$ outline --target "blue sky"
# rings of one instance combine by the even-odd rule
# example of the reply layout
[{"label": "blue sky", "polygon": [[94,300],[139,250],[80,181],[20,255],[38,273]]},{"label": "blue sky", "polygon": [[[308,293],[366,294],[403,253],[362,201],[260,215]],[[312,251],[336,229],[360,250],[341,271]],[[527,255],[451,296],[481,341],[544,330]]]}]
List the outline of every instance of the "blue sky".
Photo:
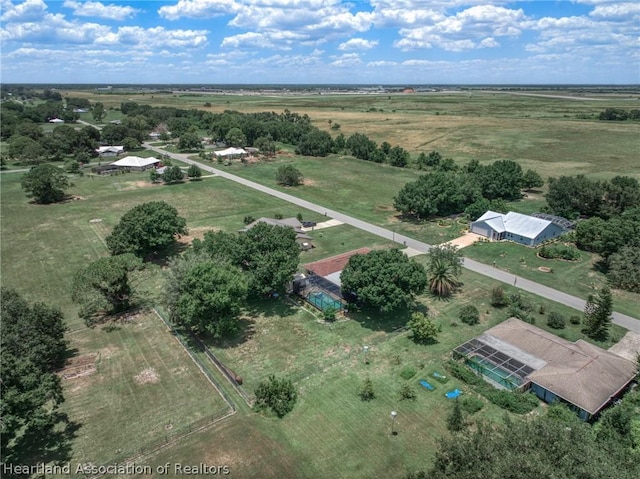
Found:
[{"label": "blue sky", "polygon": [[254,83],[479,84],[534,84],[640,84],[640,1],[585,0],[512,2],[497,0],[476,1],[460,0],[179,0],[157,1],[0,0],[1,81],[9,83]]}]

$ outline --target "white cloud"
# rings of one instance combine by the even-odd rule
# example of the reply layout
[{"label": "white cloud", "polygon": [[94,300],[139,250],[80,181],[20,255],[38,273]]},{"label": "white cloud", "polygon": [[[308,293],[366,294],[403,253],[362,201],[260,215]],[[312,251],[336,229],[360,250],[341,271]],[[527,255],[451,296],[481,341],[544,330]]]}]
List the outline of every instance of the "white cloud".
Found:
[{"label": "white cloud", "polygon": [[342,43],[338,46],[338,50],[344,51],[355,50],[367,50],[373,48],[378,45],[379,41],[375,40],[368,40],[361,38],[352,38],[346,42]]},{"label": "white cloud", "polygon": [[42,0],[25,0],[24,2],[17,5],[10,1],[6,1],[2,3],[2,8],[3,12],[0,18],[3,22],[26,22],[37,21],[43,17],[48,7]]},{"label": "white cloud", "polygon": [[200,47],[207,45],[207,30],[168,30],[162,27],[156,27],[147,29],[136,26],[127,26],[118,28],[117,32],[109,32],[108,34],[96,39],[96,44],[121,45],[128,45],[139,48],[149,48],[153,49],[171,47],[171,48]]},{"label": "white cloud", "polygon": [[130,6],[106,5],[100,2],[88,1],[81,2],[70,0],[65,0],[64,6],[73,10],[73,14],[77,16],[91,17],[95,17],[121,21],[128,18],[134,17],[140,10],[134,8]]},{"label": "white cloud", "polygon": [[330,63],[331,66],[336,67],[351,67],[358,66],[362,65],[362,61],[357,53],[348,53],[337,57],[331,57],[335,59]]},{"label": "white cloud", "polygon": [[607,4],[597,5],[589,15],[592,17],[602,19],[618,19],[627,21],[631,20],[637,22],[640,17],[640,3],[613,3],[611,4]]},{"label": "white cloud", "polygon": [[159,15],[170,20],[176,20],[184,17],[193,18],[208,18],[220,15],[232,13],[239,9],[240,4],[234,0],[180,0],[175,5],[165,6],[161,7],[158,11]]},{"label": "white cloud", "polygon": [[486,48],[495,48],[500,46],[500,45],[495,39],[491,37],[488,37],[484,39],[479,43],[479,47]]},{"label": "white cloud", "polygon": [[517,10],[491,5],[480,5],[471,7],[449,16],[433,17],[431,24],[413,27],[401,28],[399,32],[402,38],[393,44],[403,50],[438,47],[444,50],[457,52],[482,47],[491,47],[499,45],[494,37],[516,37],[520,34],[527,19],[522,8]]}]

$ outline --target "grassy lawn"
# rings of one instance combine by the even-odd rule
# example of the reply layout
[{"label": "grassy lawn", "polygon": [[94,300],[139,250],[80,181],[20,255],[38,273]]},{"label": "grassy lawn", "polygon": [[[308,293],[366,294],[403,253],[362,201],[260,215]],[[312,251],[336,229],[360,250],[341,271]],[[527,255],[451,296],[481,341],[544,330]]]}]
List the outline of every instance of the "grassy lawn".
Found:
[{"label": "grassy lawn", "polygon": [[[512,273],[585,299],[590,294],[594,294],[607,283],[606,278],[595,266],[601,258],[597,255],[581,251],[579,260],[574,262],[559,260],[550,260],[541,258],[536,255],[538,250],[507,242],[497,242],[493,243],[478,243],[464,249],[464,255],[490,265],[495,261],[496,267]],[[615,310],[640,319],[640,294],[613,289]],[[539,267],[552,267],[553,273],[540,272]]]}]

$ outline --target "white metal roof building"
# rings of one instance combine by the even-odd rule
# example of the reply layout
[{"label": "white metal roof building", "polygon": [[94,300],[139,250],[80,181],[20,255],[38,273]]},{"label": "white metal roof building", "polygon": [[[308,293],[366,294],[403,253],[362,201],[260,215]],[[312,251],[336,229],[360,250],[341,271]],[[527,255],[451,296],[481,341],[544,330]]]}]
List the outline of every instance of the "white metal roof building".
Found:
[{"label": "white metal roof building", "polygon": [[248,155],[247,151],[241,148],[237,148],[231,147],[226,149],[212,152],[218,157],[240,157]]},{"label": "white metal roof building", "polygon": [[481,235],[493,240],[506,240],[513,241],[528,246],[533,247],[545,241],[556,237],[562,234],[565,230],[563,227],[551,221],[514,212],[510,212],[503,214],[491,211],[488,211],[470,225],[471,232]]},{"label": "white metal roof building", "polygon": [[152,158],[145,158],[134,156],[126,156],[110,164],[122,168],[128,168],[136,170],[143,170],[151,168],[156,164],[161,163],[159,159],[151,157]]}]

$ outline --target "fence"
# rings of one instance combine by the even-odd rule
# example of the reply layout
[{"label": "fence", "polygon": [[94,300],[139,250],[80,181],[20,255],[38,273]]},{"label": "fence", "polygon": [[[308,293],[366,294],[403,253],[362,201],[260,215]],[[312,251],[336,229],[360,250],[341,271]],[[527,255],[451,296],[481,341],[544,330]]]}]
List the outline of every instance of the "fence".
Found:
[{"label": "fence", "polygon": [[[132,463],[147,455],[157,452],[165,447],[182,439],[193,433],[203,430],[235,414],[236,410],[226,407],[191,423],[168,433],[159,439],[149,443],[133,451],[129,451],[121,453],[103,464],[104,468],[118,464],[123,464]],[[102,477],[111,474],[105,473],[104,474],[86,475],[83,477],[91,479]],[[93,470],[98,469],[99,467],[92,467]]]}]

